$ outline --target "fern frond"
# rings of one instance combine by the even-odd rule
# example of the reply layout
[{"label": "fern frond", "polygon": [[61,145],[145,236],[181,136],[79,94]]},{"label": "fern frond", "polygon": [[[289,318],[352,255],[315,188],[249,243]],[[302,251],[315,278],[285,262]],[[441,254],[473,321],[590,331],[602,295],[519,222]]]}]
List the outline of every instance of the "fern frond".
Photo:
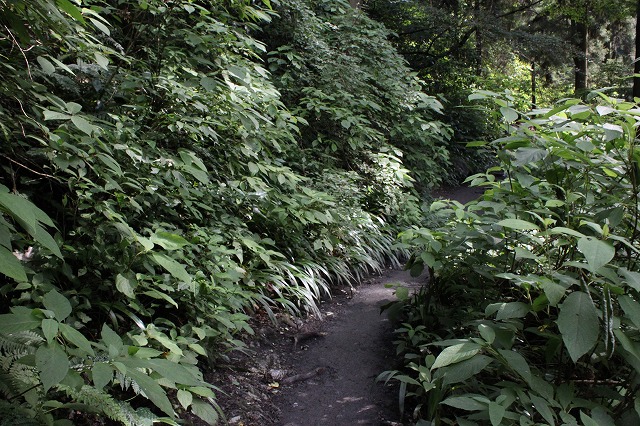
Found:
[{"label": "fern frond", "polygon": [[33,411],[25,408],[19,404],[12,402],[0,400],[0,426],[42,426],[43,423],[35,419]]},{"label": "fern frond", "polygon": [[56,387],[65,393],[73,400],[87,405],[102,412],[104,415],[112,420],[120,422],[127,426],[152,426],[154,422],[158,421],[158,417],[149,410],[144,408],[135,410],[126,402],[115,400],[112,396],[105,392],[89,385],[84,385],[79,390],[65,385],[60,384]]},{"label": "fern frond", "polygon": [[0,353],[9,356],[15,356],[20,357],[25,355],[34,353],[39,345],[45,341],[43,337],[32,331],[21,331],[21,332],[9,334],[0,334]]}]

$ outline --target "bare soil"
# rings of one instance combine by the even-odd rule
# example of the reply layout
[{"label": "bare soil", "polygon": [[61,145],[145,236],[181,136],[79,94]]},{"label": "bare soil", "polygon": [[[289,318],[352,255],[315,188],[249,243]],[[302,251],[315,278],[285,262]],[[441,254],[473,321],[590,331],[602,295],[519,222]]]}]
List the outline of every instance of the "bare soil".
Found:
[{"label": "bare soil", "polygon": [[[387,270],[380,276],[371,278],[362,283],[353,291],[343,291],[321,305],[322,317],[309,317],[303,321],[282,316],[278,327],[274,327],[267,319],[254,325],[258,335],[251,342],[251,354],[230,356],[228,369],[218,369],[208,380],[220,389],[219,402],[229,424],[241,426],[388,425],[402,425],[398,412],[396,390],[375,381],[379,373],[396,368],[393,344],[393,326],[380,307],[395,299],[393,286],[399,284],[418,289],[426,280],[424,276],[413,278],[407,271]],[[478,197],[482,193],[475,189],[463,187],[443,190],[435,194],[437,198],[452,198],[464,203]]]}]

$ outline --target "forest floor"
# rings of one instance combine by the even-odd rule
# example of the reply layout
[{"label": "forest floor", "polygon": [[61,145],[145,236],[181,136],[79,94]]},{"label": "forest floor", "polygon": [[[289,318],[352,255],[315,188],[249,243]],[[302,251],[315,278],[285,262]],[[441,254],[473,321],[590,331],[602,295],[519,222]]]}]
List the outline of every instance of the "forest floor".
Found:
[{"label": "forest floor", "polygon": [[[250,351],[246,354],[230,354],[229,369],[220,369],[208,380],[222,391],[218,393],[219,402],[229,424],[239,426],[400,425],[396,389],[375,381],[379,373],[396,368],[393,340],[393,325],[381,310],[381,306],[395,299],[394,288],[398,283],[416,290],[427,281],[425,276],[411,277],[408,271],[388,269],[379,276],[370,277],[355,288],[341,291],[320,305],[321,316],[310,316],[303,321],[284,316],[279,317],[279,326],[274,326],[267,318],[254,325],[256,336],[250,342]],[[452,198],[464,203],[479,196],[481,192],[476,189],[463,187],[439,190],[435,198]]]}]

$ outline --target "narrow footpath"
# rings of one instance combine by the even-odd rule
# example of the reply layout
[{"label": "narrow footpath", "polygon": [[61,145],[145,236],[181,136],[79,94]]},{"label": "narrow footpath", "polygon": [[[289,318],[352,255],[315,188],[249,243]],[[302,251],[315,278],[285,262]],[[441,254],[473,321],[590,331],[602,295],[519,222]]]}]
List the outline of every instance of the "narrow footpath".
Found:
[{"label": "narrow footpath", "polygon": [[[416,290],[426,282],[426,276],[411,277],[408,271],[388,269],[380,276],[370,278],[359,284],[351,295],[339,293],[321,304],[322,318],[311,316],[303,321],[281,316],[277,328],[266,318],[254,325],[256,336],[249,341],[250,351],[229,354],[229,369],[216,369],[207,379],[218,388],[218,400],[226,418],[224,422],[232,426],[309,426],[324,425],[337,426],[368,425],[391,426],[400,425],[397,389],[377,382],[376,378],[381,372],[396,368],[395,351],[393,343],[393,325],[381,311],[382,305],[395,300],[394,289],[399,284]],[[464,203],[478,197],[481,192],[477,189],[463,187],[442,190],[434,195],[438,198],[452,198]]]},{"label": "narrow footpath", "polygon": [[280,410],[280,424],[287,426],[328,425],[370,425],[393,424],[398,421],[397,396],[392,390],[375,381],[378,374],[385,370],[393,368],[394,356],[392,341],[392,326],[384,313],[380,314],[380,306],[395,299],[392,288],[388,288],[385,284],[400,284],[416,288],[421,285],[421,277],[414,278],[406,271],[389,270],[385,274],[359,286],[353,298],[342,305],[334,305],[336,309],[326,313],[330,318],[324,328],[326,336],[312,341],[304,351],[300,351],[293,363],[293,370],[303,372],[319,372],[311,378],[288,388],[284,388],[274,401]]},{"label": "narrow footpath", "polygon": [[[381,276],[361,284],[352,299],[332,305],[326,315],[330,318],[324,326],[325,337],[314,340],[302,351],[295,352],[291,368],[299,374],[309,373],[310,378],[288,387],[284,386],[273,401],[280,414],[279,425],[288,426],[304,426],[327,425],[336,426],[359,425],[400,425],[396,391],[375,381],[379,373],[394,368],[393,328],[385,313],[381,314],[381,306],[395,299],[393,286],[400,284],[413,289],[419,288],[426,280],[425,276],[411,277],[408,271],[388,270]],[[450,198],[465,203],[479,196],[483,192],[476,188],[461,187],[444,189],[435,194],[437,198]]]}]

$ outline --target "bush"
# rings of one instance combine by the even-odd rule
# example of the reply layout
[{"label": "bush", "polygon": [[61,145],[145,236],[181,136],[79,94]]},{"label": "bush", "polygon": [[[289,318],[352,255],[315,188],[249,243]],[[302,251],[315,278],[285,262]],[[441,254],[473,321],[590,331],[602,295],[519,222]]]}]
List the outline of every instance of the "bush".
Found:
[{"label": "bush", "polygon": [[[501,162],[500,167],[469,177],[469,185],[485,188],[484,196],[464,206],[454,201],[435,201],[430,208],[447,222],[436,229],[409,229],[402,234],[405,244],[415,248],[410,266],[417,271],[427,267],[432,275],[428,286],[402,304],[405,324],[398,330],[398,351],[404,358],[405,370],[385,372],[380,378],[401,381],[401,399],[410,398],[415,408],[413,415],[430,424],[557,424],[616,424],[613,419],[630,424],[639,422],[637,407],[638,339],[639,256],[638,243],[638,152],[636,134],[637,112],[633,104],[612,99],[599,92],[591,93],[588,104],[575,99],[565,99],[550,109],[518,114],[507,96],[484,92],[473,97],[494,99],[509,135],[491,143]],[[498,170],[505,171],[505,180],[495,179]]]}]

